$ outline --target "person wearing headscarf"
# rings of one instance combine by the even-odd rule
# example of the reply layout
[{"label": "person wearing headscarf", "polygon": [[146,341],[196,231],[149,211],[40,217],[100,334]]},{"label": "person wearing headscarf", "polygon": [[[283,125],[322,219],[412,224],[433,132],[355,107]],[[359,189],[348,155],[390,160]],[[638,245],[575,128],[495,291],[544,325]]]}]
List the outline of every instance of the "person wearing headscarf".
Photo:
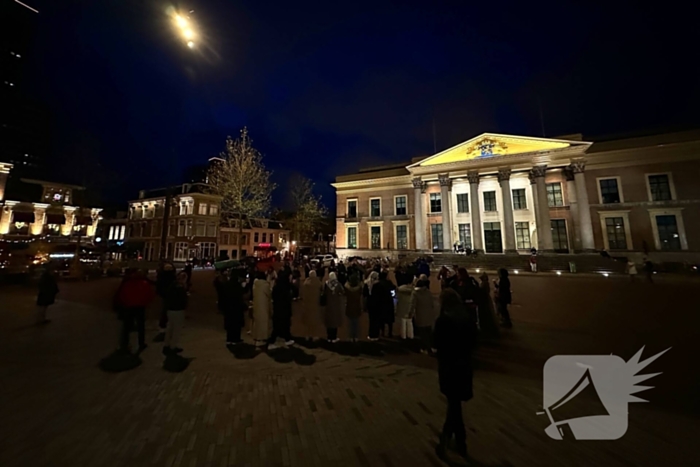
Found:
[{"label": "person wearing headscarf", "polygon": [[440,296],[440,315],[436,321],[434,332],[434,347],[437,351],[439,384],[441,393],[447,398],[447,414],[436,452],[441,459],[445,460],[446,450],[450,440],[454,436],[458,453],[463,457],[467,457],[466,431],[464,426],[461,403],[473,398],[471,353],[474,347],[476,331],[474,323],[468,313],[459,294],[451,289],[445,289]]},{"label": "person wearing headscarf", "polygon": [[359,321],[362,311],[363,302],[362,291],[362,284],[357,273],[354,273],[350,275],[348,282],[345,286],[346,300],[346,316],[348,319],[348,336],[352,342],[357,342],[359,335]]},{"label": "person wearing headscarf", "polygon": [[255,341],[255,345],[259,347],[265,345],[269,337],[269,323],[271,315],[271,289],[270,284],[266,277],[266,273],[259,271],[253,284],[253,330],[252,334]]},{"label": "person wearing headscarf", "polygon": [[301,290],[302,304],[302,311],[301,320],[309,338],[314,337],[314,330],[318,324],[321,318],[321,294],[323,290],[323,285],[317,276],[316,271],[311,269],[308,276],[305,280]]},{"label": "person wearing headscarf", "polygon": [[365,303],[365,307],[368,313],[369,319],[369,333],[368,340],[373,341],[378,340],[381,326],[381,312],[384,289],[379,282],[379,273],[373,270],[367,279],[363,288],[363,295]]},{"label": "person wearing headscarf", "polygon": [[511,286],[508,272],[504,267],[498,270],[499,280],[495,283],[497,294],[496,304],[498,312],[500,315],[502,320],[502,324],[504,327],[511,328],[512,324],[508,308],[512,301],[511,290]]},{"label": "person wearing headscarf", "polygon": [[493,302],[490,289],[489,278],[485,271],[480,277],[480,292],[478,312],[479,320],[478,319],[480,335],[484,338],[488,339],[497,338],[499,335],[499,330],[497,324]]},{"label": "person wearing headscarf", "polygon": [[430,283],[428,279],[425,275],[420,275],[416,283],[411,296],[410,312],[414,317],[415,332],[421,343],[421,353],[427,353],[431,347],[432,332],[434,323],[436,318],[436,309],[433,296],[430,290]]},{"label": "person wearing headscarf", "polygon": [[294,344],[290,334],[292,311],[292,302],[293,294],[291,284],[289,279],[291,275],[286,271],[282,271],[278,276],[273,287],[272,292],[273,320],[273,329],[272,334],[268,342],[269,344],[268,349],[272,349],[277,348],[276,341],[278,338],[282,338],[287,346]]},{"label": "person wearing headscarf", "polygon": [[329,279],[326,283],[324,288],[325,304],[324,323],[327,329],[327,336],[328,342],[334,343],[339,341],[337,336],[338,332],[338,328],[342,325],[342,318],[345,312],[345,290],[343,286],[338,280],[335,272],[329,272]]},{"label": "person wearing headscarf", "polygon": [[406,283],[399,286],[397,290],[397,298],[395,314],[397,320],[399,320],[400,328],[400,333],[401,339],[413,339],[414,337],[413,319],[415,314],[415,309],[411,309],[411,299],[414,288],[414,285],[410,283]]}]

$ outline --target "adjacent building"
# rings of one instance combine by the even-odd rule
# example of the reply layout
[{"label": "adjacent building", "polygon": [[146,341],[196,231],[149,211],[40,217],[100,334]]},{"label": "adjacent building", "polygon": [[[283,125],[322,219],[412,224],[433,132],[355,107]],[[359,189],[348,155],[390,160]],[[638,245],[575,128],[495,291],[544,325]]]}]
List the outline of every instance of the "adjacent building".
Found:
[{"label": "adjacent building", "polygon": [[356,174],[337,177],[334,185],[337,195],[337,248],[340,255],[373,254],[391,255],[401,250],[450,251],[456,243],[490,254],[529,254],[532,246],[545,253],[592,252],[598,250],[655,255],[658,261],[678,261],[698,257],[700,252],[700,185],[696,182],[700,169],[700,130],[598,142],[586,141],[579,135],[557,138],[539,138],[485,133],[432,156],[414,159],[407,164],[363,170]]},{"label": "adjacent building", "polygon": [[16,242],[43,241],[55,243],[78,241],[85,244],[93,242],[100,217],[101,208],[86,207],[83,198],[84,187],[54,182],[14,177],[10,177],[14,165],[0,162],[0,238],[5,241]]},{"label": "adjacent building", "polygon": [[[262,256],[272,253],[279,253],[283,255],[290,250],[290,231],[281,222],[265,219],[244,219],[242,231],[238,227],[238,220],[233,219],[221,224],[219,238],[219,258],[225,258],[236,259],[248,256]],[[241,238],[241,246],[239,255],[239,234]]]},{"label": "adjacent building", "polygon": [[[221,197],[207,192],[206,185],[199,183],[187,183],[176,187],[145,191],[141,191],[138,199],[129,202],[129,212],[126,224],[126,240],[130,249],[138,252],[139,258],[148,261],[155,261],[162,257],[175,261],[185,261],[196,258],[215,258],[217,254],[217,244]],[[161,244],[165,249],[161,256]]]}]

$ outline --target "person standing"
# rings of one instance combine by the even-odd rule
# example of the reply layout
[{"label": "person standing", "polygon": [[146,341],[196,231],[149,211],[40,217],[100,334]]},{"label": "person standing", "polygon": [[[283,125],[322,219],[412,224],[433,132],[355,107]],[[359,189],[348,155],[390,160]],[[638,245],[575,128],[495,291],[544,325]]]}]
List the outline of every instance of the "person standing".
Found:
[{"label": "person standing", "polygon": [[270,284],[264,272],[259,271],[253,284],[253,337],[256,347],[264,346],[270,335],[269,324],[271,313],[271,289]]},{"label": "person standing", "polygon": [[382,304],[381,331],[382,335],[388,338],[393,338],[393,326],[395,321],[395,317],[394,294],[396,290],[395,284],[389,280],[387,272],[383,271],[379,273],[379,282],[382,286],[387,291],[384,295],[384,300]]},{"label": "person standing", "polygon": [[307,337],[311,340],[314,335],[314,330],[321,317],[321,294],[323,290],[323,285],[317,276],[316,270],[310,270],[302,288],[302,322],[307,333]]},{"label": "person standing", "polygon": [[38,284],[38,291],[36,303],[37,308],[36,317],[36,324],[45,324],[51,322],[47,317],[47,311],[49,306],[55,303],[55,298],[59,291],[54,266],[49,264],[41,275]]},{"label": "person standing", "polygon": [[168,321],[164,343],[163,354],[168,355],[180,353],[183,349],[180,347],[181,335],[185,317],[185,313],[188,303],[187,280],[187,274],[183,271],[176,275],[176,281],[171,285],[166,293],[166,301]]},{"label": "person standing", "polygon": [[363,288],[363,294],[365,305],[369,318],[369,329],[368,340],[373,341],[378,340],[381,326],[381,313],[382,287],[379,283],[379,275],[376,271],[372,271],[369,275]]},{"label": "person standing", "polygon": [[490,289],[489,278],[485,271],[480,277],[480,294],[478,304],[479,328],[481,336],[487,339],[495,338],[499,337],[499,330],[497,325],[493,302]]},{"label": "person standing", "polygon": [[161,306],[159,318],[159,332],[155,339],[156,342],[164,340],[167,326],[167,306],[165,297],[167,292],[175,281],[176,273],[174,266],[168,262],[164,262],[158,270],[156,277],[156,292],[159,297],[161,297]]},{"label": "person standing", "polygon": [[191,287],[192,281],[192,276],[193,266],[192,261],[188,261],[185,266],[184,268],[184,272],[186,275],[186,279],[187,277],[186,283],[187,291],[189,291]]},{"label": "person standing", "polygon": [[529,262],[531,270],[531,272],[536,273],[537,271],[537,257],[535,253],[534,253],[530,255]]},{"label": "person standing", "polygon": [[217,311],[219,314],[223,314],[225,309],[227,306],[226,300],[227,301],[226,293],[228,278],[226,271],[217,271],[215,277],[214,282],[214,286],[217,298]]},{"label": "person standing", "polygon": [[359,319],[361,315],[363,306],[362,287],[361,283],[357,274],[355,273],[350,275],[347,285],[345,286],[346,302],[346,316],[348,319],[348,337],[353,342],[357,342],[359,335]]},{"label": "person standing", "polygon": [[224,317],[224,326],[227,332],[226,341],[227,346],[238,344],[242,342],[241,335],[241,330],[245,323],[245,313],[248,307],[245,297],[245,291],[240,282],[238,271],[232,270],[226,283],[223,288],[224,306],[222,310]]},{"label": "person standing", "polygon": [[120,350],[124,353],[130,353],[129,342],[129,336],[135,325],[138,336],[138,352],[145,350],[147,346],[145,342],[145,310],[149,303],[153,300],[155,293],[149,281],[140,270],[131,270],[127,275],[117,291],[115,299],[120,319],[122,320],[122,328],[120,336]]},{"label": "person standing", "polygon": [[496,284],[497,296],[497,310],[501,317],[503,327],[512,328],[512,324],[508,308],[512,301],[511,286],[508,272],[504,267],[498,270],[499,279]]},{"label": "person standing", "polygon": [[627,263],[626,268],[631,282],[635,282],[637,271],[636,266],[633,260],[629,259]]},{"label": "person standing", "polygon": [[447,398],[447,412],[439,444],[436,449],[437,456],[444,460],[448,444],[454,435],[456,443],[456,449],[460,456],[467,458],[466,432],[462,415],[462,402],[468,401],[473,398],[471,355],[475,342],[476,330],[474,324],[465,307],[461,298],[457,292],[451,289],[445,289],[440,296],[440,315],[435,323],[434,346],[437,351],[439,384],[441,393]]},{"label": "person standing", "polygon": [[329,272],[329,279],[326,283],[324,288],[325,304],[324,321],[327,331],[327,338],[328,342],[333,343],[338,342],[338,329],[342,324],[342,317],[345,313],[345,289],[338,280],[335,272]]},{"label": "person standing", "polygon": [[648,258],[644,258],[644,271],[646,276],[647,282],[654,284],[653,283],[654,266],[653,264]]},{"label": "person standing", "polygon": [[430,285],[429,281],[425,275],[420,275],[411,296],[410,313],[414,316],[415,322],[415,332],[421,343],[421,353],[427,353],[431,347],[432,333],[433,327],[435,320],[435,306],[432,294],[430,291]]},{"label": "person standing", "polygon": [[413,321],[415,310],[411,308],[411,301],[414,288],[413,284],[403,284],[397,288],[396,320],[398,318],[400,325],[400,333],[401,339],[413,339],[414,337]]},{"label": "person standing", "polygon": [[282,270],[278,276],[271,293],[272,298],[273,318],[273,330],[268,343],[268,350],[272,350],[278,347],[275,343],[278,338],[282,338],[286,346],[294,345],[294,340],[292,340],[290,331],[291,325],[293,294],[290,281],[290,272]]}]

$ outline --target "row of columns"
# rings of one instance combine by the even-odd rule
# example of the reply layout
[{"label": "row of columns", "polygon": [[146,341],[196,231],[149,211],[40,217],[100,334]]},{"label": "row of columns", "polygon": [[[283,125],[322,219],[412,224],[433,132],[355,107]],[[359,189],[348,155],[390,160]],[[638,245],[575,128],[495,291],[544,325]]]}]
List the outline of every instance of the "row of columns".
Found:
[{"label": "row of columns", "polygon": [[[593,252],[595,247],[584,173],[586,161],[576,160],[563,170],[567,180],[568,197],[574,223],[575,248]],[[545,176],[547,168],[544,164],[532,168],[528,174],[532,187],[533,201],[538,242],[537,247],[539,251],[553,251],[553,242]],[[503,216],[505,253],[517,253],[511,188],[510,184],[511,168],[500,168],[497,175],[500,187],[504,210]],[[480,174],[473,170],[466,175],[470,186],[470,207],[472,227],[471,231],[473,248],[477,250],[484,250],[481,222],[481,210],[479,202],[479,186]],[[423,211],[423,196],[428,184],[419,178],[413,178],[416,244],[417,250],[430,250],[426,236],[426,215]],[[440,174],[438,178],[441,188],[441,194],[443,229],[443,244],[448,250],[453,245],[450,211],[451,193],[451,180],[448,174]]]}]

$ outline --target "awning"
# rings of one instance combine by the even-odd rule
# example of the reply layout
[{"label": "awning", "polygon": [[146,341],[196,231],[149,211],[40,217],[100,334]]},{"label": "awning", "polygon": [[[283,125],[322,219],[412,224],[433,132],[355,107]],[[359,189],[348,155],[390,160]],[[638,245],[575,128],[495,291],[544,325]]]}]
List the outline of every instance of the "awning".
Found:
[{"label": "awning", "polygon": [[14,211],[13,214],[13,221],[11,222],[17,223],[21,222],[29,224],[35,222],[35,214],[32,212],[18,212]]},{"label": "awning", "polygon": [[74,225],[92,225],[93,221],[91,217],[89,216],[76,216]]},{"label": "awning", "polygon": [[65,223],[65,216],[62,214],[47,214],[46,217],[46,222],[47,224],[56,225],[64,225]]}]

